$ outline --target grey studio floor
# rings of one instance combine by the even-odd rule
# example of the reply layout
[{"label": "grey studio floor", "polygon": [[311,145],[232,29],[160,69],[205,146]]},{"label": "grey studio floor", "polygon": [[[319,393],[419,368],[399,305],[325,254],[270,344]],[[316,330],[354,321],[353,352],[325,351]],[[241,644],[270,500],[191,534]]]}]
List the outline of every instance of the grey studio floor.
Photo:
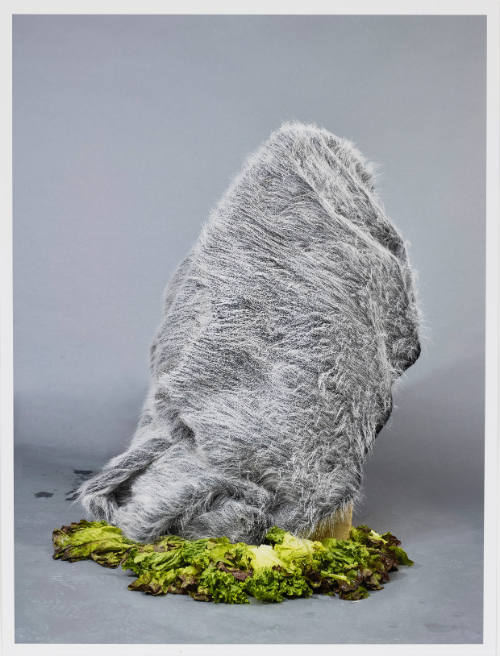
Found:
[{"label": "grey studio floor", "polygon": [[[482,513],[480,507],[460,499],[454,504],[440,492],[435,482],[427,481],[424,491],[403,483],[399,471],[391,465],[390,452],[397,437],[390,431],[386,440],[381,440],[368,468],[363,501],[356,512],[354,524],[366,523],[378,530],[393,530],[416,563],[412,568],[401,568],[384,588],[363,601],[351,602],[319,595],[271,605],[251,600],[251,605],[233,606],[196,602],[187,596],[153,597],[127,590],[128,576],[124,571],[107,569],[89,561],[72,564],[51,559],[51,530],[81,518],[81,509],[65,499],[84,475],[81,471],[95,469],[103,463],[44,447],[24,446],[16,450],[16,642],[97,643],[473,643],[482,641]],[[445,488],[454,496],[448,480]]]}]

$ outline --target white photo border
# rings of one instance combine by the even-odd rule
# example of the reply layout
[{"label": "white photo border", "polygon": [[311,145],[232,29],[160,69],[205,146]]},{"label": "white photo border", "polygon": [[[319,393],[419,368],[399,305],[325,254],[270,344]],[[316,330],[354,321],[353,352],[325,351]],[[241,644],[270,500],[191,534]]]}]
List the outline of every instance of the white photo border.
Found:
[{"label": "white photo border", "polygon": [[[499,616],[498,593],[499,584],[498,549],[500,538],[498,477],[500,470],[498,441],[499,413],[498,409],[499,335],[499,228],[499,81],[500,77],[499,48],[500,4],[493,0],[422,0],[413,3],[403,0],[358,1],[354,0],[263,1],[217,0],[213,2],[176,0],[134,2],[130,0],[109,0],[104,7],[91,3],[56,0],[49,2],[5,2],[0,10],[1,78],[5,101],[2,105],[2,218],[0,222],[0,349],[1,503],[0,507],[1,551],[1,654],[49,654],[53,656],[73,654],[114,655],[198,654],[223,656],[237,651],[242,654],[255,652],[256,645],[232,644],[162,644],[15,644],[14,637],[14,487],[13,462],[13,298],[12,275],[12,18],[14,14],[244,14],[413,15],[482,15],[487,17],[487,90],[486,283],[485,468],[484,545],[484,631],[482,644],[338,644],[310,645],[318,656],[340,648],[344,654],[409,654],[491,656],[499,652],[498,634]],[[296,644],[259,645],[259,651],[272,651],[273,655],[286,652],[287,656],[304,651],[304,645]]]}]

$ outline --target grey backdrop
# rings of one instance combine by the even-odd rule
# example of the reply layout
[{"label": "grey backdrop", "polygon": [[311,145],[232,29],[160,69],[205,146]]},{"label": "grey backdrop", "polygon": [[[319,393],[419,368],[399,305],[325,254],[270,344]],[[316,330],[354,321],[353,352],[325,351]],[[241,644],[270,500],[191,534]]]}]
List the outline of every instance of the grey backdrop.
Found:
[{"label": "grey backdrop", "polygon": [[[485,61],[486,21],[483,17],[393,16],[19,16],[14,17],[14,259],[16,506],[16,636],[20,642],[475,642],[482,641],[482,553],[485,183]],[[319,598],[236,608],[194,603],[183,597],[152,598],[126,591],[127,576],[89,563],[69,564],[51,561],[50,530],[81,517],[81,510],[64,499],[80,478],[122,450],[130,439],[147,387],[149,345],[160,317],[161,293],[170,274],[196,238],[204,220],[247,155],[284,120],[311,121],[351,140],[381,166],[378,187],[388,213],[410,243],[410,257],[419,274],[419,288],[426,325],[423,354],[396,391],[394,417],[380,435],[367,469],[364,501],[353,520],[400,535],[416,565],[397,574],[386,589],[359,603]]]}]

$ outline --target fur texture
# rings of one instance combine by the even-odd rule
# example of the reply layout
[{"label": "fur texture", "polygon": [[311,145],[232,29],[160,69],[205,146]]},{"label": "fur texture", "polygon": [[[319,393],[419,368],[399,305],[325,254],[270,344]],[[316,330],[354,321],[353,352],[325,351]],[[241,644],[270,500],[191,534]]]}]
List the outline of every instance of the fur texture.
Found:
[{"label": "fur texture", "polygon": [[313,125],[284,124],[250,158],[210,216],[192,250],[178,268],[165,291],[163,319],[151,347],[151,386],[138,427],[128,449],[107,464],[102,472],[81,486],[79,498],[90,515],[117,525],[132,539],[149,541],[162,534],[175,533],[191,538],[226,535],[233,540],[260,542],[269,526],[276,525],[298,534],[308,534],[322,520],[356,500],[362,480],[363,463],[392,409],[391,385],[419,356],[418,315],[413,278],[402,238],[385,215],[376,196],[370,166],[351,143]]}]

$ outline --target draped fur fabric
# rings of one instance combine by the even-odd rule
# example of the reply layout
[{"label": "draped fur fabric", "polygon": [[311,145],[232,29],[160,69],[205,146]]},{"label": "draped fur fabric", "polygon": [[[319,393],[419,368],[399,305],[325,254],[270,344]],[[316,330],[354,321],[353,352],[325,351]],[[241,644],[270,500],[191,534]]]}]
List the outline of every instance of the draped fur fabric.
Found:
[{"label": "draped fur fabric", "polygon": [[382,209],[374,189],[370,166],[350,142],[309,124],[286,123],[251,156],[205,224],[195,245],[179,266],[165,292],[162,321],[151,348],[151,385],[137,429],[127,450],[110,461],[103,471],[80,487],[79,498],[90,515],[121,527],[127,537],[146,542],[169,532],[192,538],[227,535],[230,539],[259,543],[270,526],[277,525],[296,534],[308,535],[321,520],[355,502],[362,482],[363,463],[392,409],[391,385],[419,357],[418,317],[413,278],[403,240]]}]

